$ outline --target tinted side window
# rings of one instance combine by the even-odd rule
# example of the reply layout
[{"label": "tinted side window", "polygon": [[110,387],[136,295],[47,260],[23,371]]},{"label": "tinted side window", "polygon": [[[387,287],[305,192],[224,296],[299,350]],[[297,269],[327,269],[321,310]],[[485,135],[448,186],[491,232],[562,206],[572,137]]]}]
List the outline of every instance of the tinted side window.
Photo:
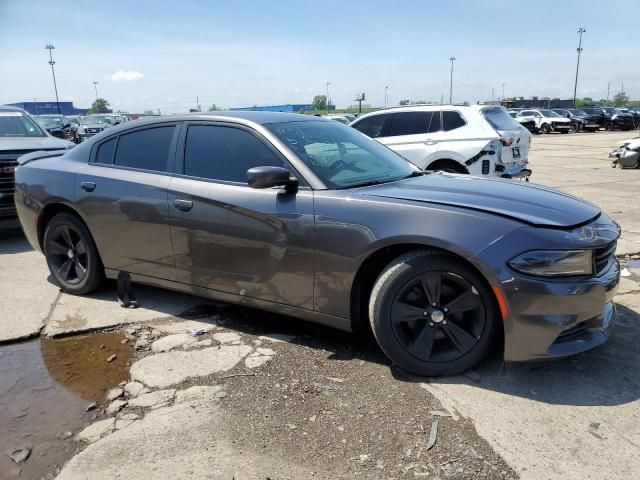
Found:
[{"label": "tinted side window", "polygon": [[190,176],[234,182],[247,183],[247,170],[259,166],[283,166],[282,162],[275,153],[253,134],[237,128],[217,126],[193,125],[188,127],[185,149],[185,174]]},{"label": "tinted side window", "polygon": [[372,138],[376,138],[381,136],[387,115],[375,115],[370,117],[365,118],[353,125],[353,129],[354,128],[368,136]]},{"label": "tinted side window", "polygon": [[110,140],[99,145],[96,155],[95,160],[96,163],[107,164],[113,164],[113,160],[117,138],[114,138]]},{"label": "tinted side window", "polygon": [[392,114],[389,130],[387,134],[389,136],[410,135],[427,133],[433,116],[433,112],[401,112]]},{"label": "tinted side window", "polygon": [[174,126],[167,126],[147,129],[121,135],[118,142],[115,158],[115,164],[121,166],[157,171],[166,171],[169,155],[169,150],[175,128]]},{"label": "tinted side window", "polygon": [[443,130],[448,131],[456,129],[466,125],[466,123],[464,119],[459,112],[453,111],[443,111],[442,114]]}]

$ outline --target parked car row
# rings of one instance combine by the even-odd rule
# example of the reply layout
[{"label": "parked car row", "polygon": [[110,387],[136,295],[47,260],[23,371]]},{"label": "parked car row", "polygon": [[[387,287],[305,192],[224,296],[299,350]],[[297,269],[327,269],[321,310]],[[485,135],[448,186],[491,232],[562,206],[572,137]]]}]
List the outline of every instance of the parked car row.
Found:
[{"label": "parked car row", "polygon": [[55,137],[71,141],[77,144],[111,126],[126,122],[131,120],[126,115],[116,114],[101,114],[97,115],[77,116],[47,115],[39,115],[34,117],[40,125],[46,129],[49,133]]},{"label": "parked car row", "polygon": [[508,109],[510,115],[533,133],[541,133],[545,134],[553,132],[567,133],[571,132],[575,133],[584,131],[595,132],[600,129],[611,130],[617,129],[624,130],[629,130],[640,127],[640,111],[633,109],[621,109],[609,107],[584,107],[579,109],[561,108],[533,109]]}]

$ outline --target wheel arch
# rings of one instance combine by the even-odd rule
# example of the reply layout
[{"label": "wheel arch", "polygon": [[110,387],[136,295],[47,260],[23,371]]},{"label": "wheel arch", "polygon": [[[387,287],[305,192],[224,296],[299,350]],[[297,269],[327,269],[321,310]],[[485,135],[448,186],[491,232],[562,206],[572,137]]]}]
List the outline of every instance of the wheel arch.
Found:
[{"label": "wheel arch", "polygon": [[[484,272],[468,259],[453,251],[423,243],[410,242],[386,245],[370,253],[360,265],[354,277],[350,294],[351,329],[355,332],[361,331],[369,328],[368,307],[371,294],[376,281],[387,265],[396,258],[413,250],[427,250],[442,253],[455,258],[473,270],[483,279],[489,291],[493,292],[492,300],[497,312],[503,312],[502,305],[497,297],[497,293],[490,280]],[[504,316],[500,315],[499,319],[502,325],[500,331],[504,336]]]},{"label": "wheel arch", "polygon": [[450,158],[439,158],[429,163],[425,166],[425,170],[443,170],[447,167],[454,169],[456,173],[469,174],[468,169],[458,161],[454,159]]},{"label": "wheel arch", "polygon": [[45,206],[38,215],[37,226],[37,237],[40,248],[44,253],[44,234],[48,224],[54,216],[60,213],[68,213],[74,215],[82,222],[91,235],[91,232],[87,224],[79,212],[72,207],[64,203],[50,203]]}]

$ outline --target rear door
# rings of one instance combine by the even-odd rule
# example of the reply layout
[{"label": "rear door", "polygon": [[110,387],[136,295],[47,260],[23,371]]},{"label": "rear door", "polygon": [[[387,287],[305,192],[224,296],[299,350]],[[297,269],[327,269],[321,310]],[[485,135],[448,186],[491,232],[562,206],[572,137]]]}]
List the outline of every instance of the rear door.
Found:
[{"label": "rear door", "polygon": [[105,267],[153,277],[175,280],[175,270],[169,224],[167,196],[177,136],[177,126],[174,122],[145,127],[116,136],[96,144],[93,149],[90,163],[77,174],[77,190],[78,206],[93,235]]},{"label": "rear door", "polygon": [[397,112],[390,114],[386,130],[377,140],[390,148],[423,170],[434,158],[442,140],[440,111],[407,111],[405,112]]},{"label": "rear door", "polygon": [[247,170],[252,167],[272,165],[290,167],[280,153],[257,132],[244,126],[228,123],[192,122],[185,126],[178,148],[178,162],[176,176],[172,179],[169,198],[172,234],[178,281],[197,286],[259,299],[313,309],[313,262],[314,220],[313,211],[313,192],[303,185],[297,193],[285,193],[282,188],[254,189],[247,185]]}]

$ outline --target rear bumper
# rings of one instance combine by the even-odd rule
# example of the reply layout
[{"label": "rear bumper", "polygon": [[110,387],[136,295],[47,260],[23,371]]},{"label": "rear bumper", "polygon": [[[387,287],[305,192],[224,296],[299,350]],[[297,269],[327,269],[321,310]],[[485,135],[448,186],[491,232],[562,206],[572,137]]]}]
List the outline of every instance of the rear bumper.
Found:
[{"label": "rear bumper", "polygon": [[520,168],[522,169],[518,169],[511,171],[505,171],[505,172],[501,174],[501,178],[527,178],[532,175],[532,170],[527,168]]}]

